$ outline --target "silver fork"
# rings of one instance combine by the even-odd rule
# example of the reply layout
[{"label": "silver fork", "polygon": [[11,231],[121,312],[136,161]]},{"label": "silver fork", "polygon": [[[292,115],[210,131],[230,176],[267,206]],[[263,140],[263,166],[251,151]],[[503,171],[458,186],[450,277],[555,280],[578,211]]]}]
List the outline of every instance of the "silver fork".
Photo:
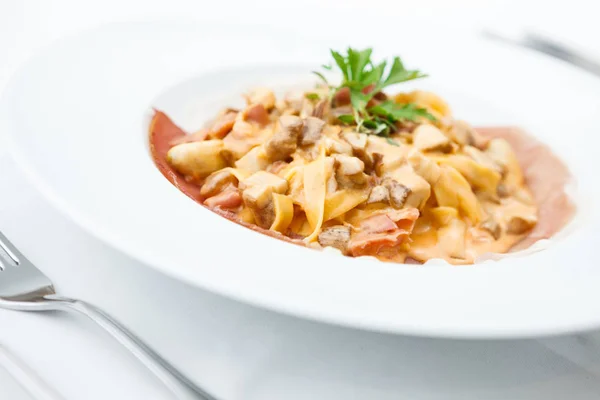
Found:
[{"label": "silver fork", "polygon": [[57,295],[50,279],[38,269],[0,232],[0,248],[5,254],[0,251],[0,308],[21,311],[48,311],[53,310],[76,311],[88,317],[112,336],[131,352],[135,357],[161,380],[174,395],[177,399],[216,400],[188,379],[174,367],[144,343],[125,327],[98,308],[86,302]]},{"label": "silver fork", "polygon": [[481,32],[483,36],[492,39],[533,50],[561,60],[571,64],[597,76],[600,77],[600,62],[595,59],[591,56],[583,53],[549,38],[531,32],[515,30],[510,28],[501,30],[485,30]]}]

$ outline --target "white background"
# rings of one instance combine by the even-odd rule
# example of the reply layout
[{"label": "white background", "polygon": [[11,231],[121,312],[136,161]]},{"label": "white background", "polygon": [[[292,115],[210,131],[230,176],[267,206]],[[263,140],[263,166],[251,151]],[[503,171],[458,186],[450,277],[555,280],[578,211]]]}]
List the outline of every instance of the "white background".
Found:
[{"label": "white background", "polygon": [[[549,339],[487,342],[433,340],[361,332],[296,319],[243,305],[171,280],[102,245],[52,209],[19,173],[0,146],[0,227],[24,252],[54,280],[60,292],[94,302],[125,323],[200,384],[222,399],[499,399],[600,399],[600,366],[599,335],[591,334]],[[315,30],[322,22],[353,26],[382,12],[413,15],[426,21],[429,16],[443,14],[449,19],[467,16],[475,24],[505,28],[528,26],[600,56],[594,1],[544,2],[463,0],[447,1],[329,1],[307,0],[295,2],[271,1],[89,1],[0,0],[0,88],[20,64],[42,46],[63,35],[110,21],[165,18],[212,18],[283,26],[293,24]],[[28,315],[0,311],[0,343],[16,353],[69,400],[120,399],[169,399],[169,394],[121,348],[85,320],[64,314]],[[15,387],[0,368],[0,400],[21,399]]]}]

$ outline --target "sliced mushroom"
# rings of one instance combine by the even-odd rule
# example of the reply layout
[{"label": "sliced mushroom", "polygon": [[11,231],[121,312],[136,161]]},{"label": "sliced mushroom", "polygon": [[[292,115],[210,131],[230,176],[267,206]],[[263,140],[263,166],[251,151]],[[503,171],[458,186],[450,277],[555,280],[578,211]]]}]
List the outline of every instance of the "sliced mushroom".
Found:
[{"label": "sliced mushroom", "polygon": [[343,154],[352,155],[353,153],[352,148],[348,142],[341,140],[336,140],[329,137],[325,137],[323,142],[328,155],[335,154]]},{"label": "sliced mushroom", "polygon": [[363,162],[356,157],[340,154],[334,154],[332,158],[334,160],[335,176],[339,186],[346,189],[357,189],[364,188],[368,183],[368,176],[363,171],[365,166]]},{"label": "sliced mushroom", "polygon": [[335,166],[338,173],[344,175],[352,175],[357,174],[363,172],[365,167],[364,162],[359,159],[359,158],[342,154],[336,154],[332,157],[335,161]]},{"label": "sliced mushroom", "polygon": [[506,228],[508,233],[513,234],[521,234],[526,232],[531,229],[535,226],[537,222],[537,218],[534,216],[514,216],[509,219]]},{"label": "sliced mushroom", "polygon": [[356,174],[350,175],[336,174],[336,180],[339,187],[346,189],[363,189],[368,185],[369,181],[369,176],[361,172]]},{"label": "sliced mushroom", "polygon": [[309,145],[313,144],[317,142],[321,136],[322,130],[326,122],[316,117],[308,117],[304,119],[303,128],[300,143],[301,146]]},{"label": "sliced mushroom", "polygon": [[354,156],[358,158],[364,162],[365,166],[365,171],[370,172],[374,170],[375,160],[373,154],[367,151],[368,139],[368,135],[354,132],[347,132],[342,134],[342,138],[348,142],[352,147]]},{"label": "sliced mushroom", "polygon": [[275,220],[275,212],[274,205],[271,199],[272,192],[263,187],[255,187],[243,191],[242,198],[245,205],[252,213],[255,223],[259,226],[265,229],[269,229]]},{"label": "sliced mushroom", "polygon": [[330,108],[330,103],[329,99],[321,99],[316,105],[313,111],[313,112],[312,116],[321,119],[329,113],[331,106]]},{"label": "sliced mushroom", "polygon": [[286,115],[279,118],[280,130],[268,139],[264,146],[267,157],[273,161],[283,160],[292,154],[296,150],[298,140],[302,132],[303,127],[303,123],[302,119],[296,116]]},{"label": "sliced mushroom", "polygon": [[348,142],[340,137],[341,132],[341,128],[339,126],[326,124],[322,131],[323,140],[323,144],[328,155],[335,154],[335,153],[352,155],[353,152],[352,147]]},{"label": "sliced mushroom", "polygon": [[383,185],[374,186],[370,193],[369,197],[367,201],[367,204],[379,203],[389,203],[390,197],[388,189],[384,186]]},{"label": "sliced mushroom", "polygon": [[226,186],[234,184],[237,185],[238,181],[236,177],[232,172],[230,168],[225,168],[220,170],[213,173],[206,178],[202,186],[200,194],[204,197],[210,197],[214,196],[222,191]]},{"label": "sliced mushroom", "polygon": [[511,192],[505,184],[501,183],[499,183],[497,187],[497,195],[502,198],[504,198],[510,196]]},{"label": "sliced mushroom", "polygon": [[318,241],[321,246],[326,247],[333,247],[338,249],[344,253],[346,252],[347,246],[350,239],[350,228],[346,226],[341,225],[338,225],[326,228],[325,228],[319,233],[318,237]]},{"label": "sliced mushroom", "polygon": [[403,207],[408,197],[411,193],[411,189],[404,185],[399,183],[393,179],[385,178],[383,181],[383,186],[386,187],[389,193],[390,203],[393,207],[398,209]]},{"label": "sliced mushroom", "polygon": [[240,184],[242,191],[242,198],[245,204],[252,212],[255,220],[258,225],[267,229],[271,227],[275,219],[275,210],[272,197],[273,193],[283,194],[287,191],[288,185],[286,180],[265,171],[260,171],[243,180]]},{"label": "sliced mushroom", "polygon": [[501,234],[501,226],[493,219],[492,218],[488,218],[488,219],[482,222],[480,226],[482,230],[483,229],[487,231],[492,235],[495,240],[498,240]]},{"label": "sliced mushroom", "polygon": [[365,172],[372,174],[374,173],[376,176],[380,176],[382,173],[382,171],[384,156],[383,154],[375,152],[374,152],[372,153],[371,154],[372,160],[371,167],[367,169],[368,168],[365,168]]},{"label": "sliced mushroom", "polygon": [[441,171],[439,166],[436,162],[429,158],[424,156],[422,153],[416,150],[412,150],[408,156],[408,160],[412,166],[415,172],[422,177],[431,185],[435,185],[441,175]]},{"label": "sliced mushroom", "polygon": [[474,145],[474,139],[476,134],[474,129],[467,122],[460,120],[451,120],[450,124],[450,128],[448,133],[452,140],[461,145]]},{"label": "sliced mushroom", "polygon": [[342,138],[350,144],[355,151],[365,151],[367,144],[367,135],[354,132],[346,132],[342,134]]},{"label": "sliced mushroom", "polygon": [[445,152],[451,150],[451,141],[447,136],[443,134],[441,130],[432,125],[424,124],[416,128],[413,134],[413,144],[418,150],[425,151],[441,151]]},{"label": "sliced mushroom", "polygon": [[391,178],[411,190],[407,197],[404,205],[407,206],[422,209],[429,198],[431,194],[431,187],[426,180],[416,173],[413,170],[410,165],[406,164],[389,173],[387,177]]},{"label": "sliced mushroom", "polygon": [[455,120],[451,118],[446,118],[448,119],[447,126],[449,125],[448,134],[454,142],[460,145],[466,145],[482,149],[487,141],[487,140],[482,137],[471,125],[464,121],[460,120]]}]

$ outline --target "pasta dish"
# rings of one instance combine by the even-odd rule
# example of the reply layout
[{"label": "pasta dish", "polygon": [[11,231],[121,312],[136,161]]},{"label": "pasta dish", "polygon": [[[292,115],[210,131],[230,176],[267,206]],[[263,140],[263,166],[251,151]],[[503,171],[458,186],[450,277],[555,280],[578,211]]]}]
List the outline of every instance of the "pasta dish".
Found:
[{"label": "pasta dish", "polygon": [[[434,93],[418,90],[389,94],[388,87],[426,76],[419,71],[406,69],[399,57],[376,64],[371,59],[371,49],[362,50],[348,49],[347,54],[332,51],[334,64],[318,74],[320,83],[306,91],[290,92],[278,97],[270,88],[258,88],[245,94],[246,106],[240,109],[226,108],[197,132],[186,134],[162,112],[155,110],[150,129],[151,148],[158,167],[181,190],[210,209],[245,226],[281,239],[316,248],[332,247],[349,256],[373,256],[384,261],[421,263],[437,257],[455,265],[473,263],[478,256],[489,252],[502,253],[529,245],[537,239],[554,234],[568,219],[571,213],[561,187],[540,200],[541,179],[531,167],[545,162],[561,174],[564,168],[558,160],[531,138],[510,129],[475,129],[466,122],[453,116],[448,104]],[[342,74],[341,84],[332,84],[325,75],[336,67]],[[546,209],[565,206],[550,222],[541,221]],[[524,163],[522,154],[527,145],[538,152]]]}]

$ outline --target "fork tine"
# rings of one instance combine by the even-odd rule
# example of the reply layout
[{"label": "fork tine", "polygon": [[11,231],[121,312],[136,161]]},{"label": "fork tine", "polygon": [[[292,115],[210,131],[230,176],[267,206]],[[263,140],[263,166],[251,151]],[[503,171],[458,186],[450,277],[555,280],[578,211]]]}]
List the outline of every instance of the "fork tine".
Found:
[{"label": "fork tine", "polygon": [[[26,259],[6,237],[0,230],[0,246],[12,261],[17,265],[18,265],[25,261]],[[0,264],[2,264],[1,262],[0,260]]]},{"label": "fork tine", "polygon": [[55,293],[52,283],[48,277],[17,250],[11,242],[0,232],[0,262],[4,269],[0,274],[0,307],[4,307],[2,301],[12,300],[14,306],[18,301],[35,301],[40,299],[46,295]]},{"label": "fork tine", "polygon": [[81,313],[88,317],[116,339],[148,368],[157,377],[171,390],[177,399],[215,400],[215,398],[207,394],[184,376],[176,369],[126,328],[99,309],[83,301],[57,296],[53,284],[47,276],[19,252],[0,231],[0,248],[4,249],[9,256],[2,255],[3,262],[6,266],[9,257],[16,263],[21,264],[17,267],[8,266],[4,272],[0,273],[0,308],[12,310],[29,311],[73,310]]}]

